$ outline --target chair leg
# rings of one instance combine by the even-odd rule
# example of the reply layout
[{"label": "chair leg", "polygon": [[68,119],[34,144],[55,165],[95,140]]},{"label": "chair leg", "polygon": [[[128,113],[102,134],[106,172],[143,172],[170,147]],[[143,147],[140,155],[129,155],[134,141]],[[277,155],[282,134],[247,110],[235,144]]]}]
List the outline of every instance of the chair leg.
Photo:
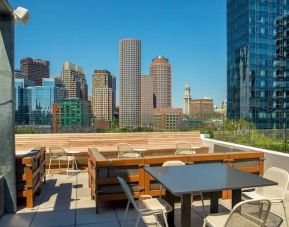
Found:
[{"label": "chair leg", "polygon": [[121,222],[121,226],[125,226],[126,225],[122,225],[125,223],[127,216],[130,203],[130,201],[128,200],[125,210],[124,216],[122,221]]},{"label": "chair leg", "polygon": [[67,171],[66,169],[67,175],[68,176],[69,169],[69,165],[70,161],[68,159],[67,167]]},{"label": "chair leg", "polygon": [[205,214],[205,209],[204,200],[203,193],[200,194],[201,197],[203,210],[203,213],[205,216],[206,212]]},{"label": "chair leg", "polygon": [[159,227],[160,222],[159,224],[159,222],[156,214],[154,214],[154,215],[156,222],[156,227]]},{"label": "chair leg", "polygon": [[140,218],[140,215],[138,215],[137,220],[135,227],[138,227],[139,222]]},{"label": "chair leg", "polygon": [[283,208],[285,217],[286,221],[285,219],[286,223],[286,226],[288,227],[288,219],[285,205],[284,201],[282,201]]},{"label": "chair leg", "polygon": [[52,161],[50,157],[49,164],[48,171],[47,175],[49,175],[50,172],[51,162]]},{"label": "chair leg", "polygon": [[128,210],[129,209],[130,201],[128,200],[125,211],[124,218],[125,220],[127,218]]},{"label": "chair leg", "polygon": [[61,169],[60,160],[58,160],[59,169],[59,173],[61,173]]},{"label": "chair leg", "polygon": [[74,159],[75,166],[77,171],[79,170],[77,164],[76,159]]},{"label": "chair leg", "polygon": [[166,227],[168,227],[168,224],[166,214],[167,213],[163,212],[163,216],[165,224]]},{"label": "chair leg", "polygon": [[203,227],[206,227],[207,225],[206,219],[204,219],[203,223]]}]

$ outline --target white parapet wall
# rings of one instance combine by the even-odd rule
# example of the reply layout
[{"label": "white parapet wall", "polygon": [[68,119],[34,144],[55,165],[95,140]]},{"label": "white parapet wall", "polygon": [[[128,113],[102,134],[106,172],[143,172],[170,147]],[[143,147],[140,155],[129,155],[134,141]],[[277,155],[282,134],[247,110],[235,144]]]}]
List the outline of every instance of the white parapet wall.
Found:
[{"label": "white parapet wall", "polygon": [[206,139],[204,135],[202,135],[202,144],[209,147],[209,152],[214,152],[214,149],[215,145],[223,146],[229,148],[233,149],[242,150],[259,151],[264,152],[265,156],[265,167],[264,165],[265,170],[273,166],[276,167],[281,168],[289,172],[289,154],[265,149],[259,148],[243,145],[227,142],[211,139],[207,138]]}]

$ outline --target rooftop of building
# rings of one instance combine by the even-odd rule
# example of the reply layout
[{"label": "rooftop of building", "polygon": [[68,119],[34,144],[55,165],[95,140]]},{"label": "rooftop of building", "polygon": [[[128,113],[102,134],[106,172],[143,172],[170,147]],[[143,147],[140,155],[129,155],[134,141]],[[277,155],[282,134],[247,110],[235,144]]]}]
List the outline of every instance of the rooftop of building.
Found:
[{"label": "rooftop of building", "polygon": [[[128,226],[126,227],[135,226],[137,219],[137,213],[131,206],[126,220],[124,223],[124,214],[127,200],[115,202],[101,202],[99,206],[99,213],[95,214],[95,201],[91,199],[91,191],[88,184],[88,175],[86,171],[82,171],[79,173],[71,173],[68,177],[63,169],[60,173],[58,169],[54,169],[50,175],[47,175],[47,180],[40,194],[35,197],[35,206],[31,208],[18,207],[17,214],[6,214],[0,220],[0,226],[11,227],[36,227],[41,226],[48,227],[52,226],[63,227],[70,227],[74,226],[85,227],[95,226],[96,227],[109,226],[113,227]],[[210,213],[210,200],[204,199],[205,209],[204,214],[201,201],[194,201],[191,205],[191,226],[202,227],[204,217]],[[260,149],[265,153],[265,170],[273,165],[277,167],[289,170],[288,166],[289,154],[279,154],[273,151]],[[283,227],[287,226],[281,204],[281,206],[275,204],[271,209],[270,214],[270,218],[266,226],[270,227],[278,226]],[[202,143],[210,147],[217,145],[221,145],[225,146],[229,149],[241,149],[261,150],[255,148],[208,139],[203,138]],[[232,208],[230,199],[219,199],[219,212],[229,212]],[[175,227],[181,227],[181,203],[175,203]],[[155,226],[153,217],[140,218],[139,227]],[[160,218],[160,226],[165,226],[164,222]],[[289,195],[286,198],[286,205],[289,201]],[[289,211],[289,207],[286,206],[287,212]],[[81,134],[79,134],[78,138],[81,138]]]},{"label": "rooftop of building", "polygon": [[82,67],[77,65],[70,62],[65,62],[63,65],[63,69],[66,70],[70,70],[74,71],[79,72],[79,73],[84,75],[84,71]]},{"label": "rooftop of building", "polygon": [[168,59],[163,56],[160,55],[158,56],[154,58],[153,57],[152,64],[168,64],[169,63],[169,59]]},{"label": "rooftop of building", "polygon": [[121,39],[120,42],[125,41],[142,41],[140,39],[136,38],[123,38],[125,39]]}]

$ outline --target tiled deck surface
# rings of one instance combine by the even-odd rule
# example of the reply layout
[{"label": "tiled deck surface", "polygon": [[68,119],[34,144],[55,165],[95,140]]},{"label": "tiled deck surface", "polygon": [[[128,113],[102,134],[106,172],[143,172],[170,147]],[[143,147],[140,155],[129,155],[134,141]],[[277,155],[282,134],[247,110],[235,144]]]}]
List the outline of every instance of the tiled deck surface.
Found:
[{"label": "tiled deck surface", "polygon": [[[124,211],[125,203],[119,202],[115,202],[113,204],[102,204],[98,215],[95,214],[95,205],[94,201],[90,199],[90,194],[88,186],[88,182],[87,173],[82,173],[68,178],[64,175],[55,174],[55,175],[48,177],[47,182],[41,194],[36,197],[36,206],[32,209],[22,209],[17,212],[17,214],[6,214],[0,221],[0,227],[40,227],[57,226],[70,227],[74,226],[89,227],[99,227],[103,226],[108,227],[119,227],[121,224]],[[203,220],[203,212],[199,202],[194,202],[192,209],[192,226],[197,227],[202,226]],[[131,208],[127,222],[122,223],[122,226],[135,226],[136,216],[135,212]],[[176,225],[180,227],[180,213],[179,204],[177,204],[175,217]],[[229,207],[230,201],[220,201],[220,210],[224,211]],[[282,206],[277,206],[273,205],[273,212],[282,216]],[[142,220],[139,226],[157,226],[154,224],[149,224],[151,220],[147,219],[146,220]],[[276,226],[276,223],[269,223],[269,226]],[[209,207],[208,205],[206,207],[206,212],[208,213]],[[281,226],[287,226],[284,222]],[[205,201],[207,205],[209,201]]]}]

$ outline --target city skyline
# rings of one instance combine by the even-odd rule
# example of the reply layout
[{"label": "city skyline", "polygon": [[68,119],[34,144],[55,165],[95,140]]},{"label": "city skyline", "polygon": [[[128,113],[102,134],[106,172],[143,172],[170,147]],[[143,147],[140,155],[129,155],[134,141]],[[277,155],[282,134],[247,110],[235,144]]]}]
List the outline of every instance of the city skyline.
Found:
[{"label": "city skyline", "polygon": [[[226,35],[225,28],[225,0],[220,4],[208,2],[200,3],[187,3],[186,7],[176,3],[156,4],[156,8],[152,10],[150,2],[142,3],[143,12],[133,22],[131,19],[133,15],[120,18],[123,13],[130,10],[134,10],[137,6],[131,6],[127,0],[122,6],[118,3],[103,3],[88,1],[85,12],[76,9],[76,5],[51,1],[43,3],[13,0],[12,5],[22,4],[30,8],[32,20],[24,30],[20,26],[16,33],[16,68],[19,68],[18,61],[27,56],[49,60],[51,64],[51,76],[59,76],[63,62],[68,61],[82,66],[87,76],[90,95],[92,87],[91,80],[94,69],[108,69],[119,81],[118,58],[118,41],[124,38],[131,37],[141,39],[143,44],[142,67],[142,74],[149,74],[149,66],[154,56],[163,55],[169,59],[173,67],[172,78],[172,103],[174,107],[182,107],[183,102],[182,95],[178,91],[183,89],[184,85],[189,81],[192,91],[192,97],[197,98],[208,96],[213,97],[216,105],[220,106],[221,101],[226,98],[226,46],[225,39]],[[197,19],[200,9],[205,7],[217,17],[212,21],[207,18],[201,23]],[[78,15],[76,18],[63,19],[62,11],[69,6],[67,10],[74,11]],[[88,11],[96,7],[103,8],[95,19]],[[100,19],[108,7],[111,7],[111,19]],[[155,25],[164,25],[157,33],[153,25],[155,20]],[[38,20],[42,21],[43,26],[39,26]],[[209,63],[215,67],[206,67]],[[73,24],[78,28],[72,30]],[[213,32],[214,39],[209,38]],[[148,14],[149,18],[143,19]],[[178,19],[174,20],[179,13]],[[215,51],[211,51],[214,46]],[[53,12],[53,18],[50,17]],[[158,17],[161,13],[162,17]],[[209,89],[201,89],[205,87]]]}]

